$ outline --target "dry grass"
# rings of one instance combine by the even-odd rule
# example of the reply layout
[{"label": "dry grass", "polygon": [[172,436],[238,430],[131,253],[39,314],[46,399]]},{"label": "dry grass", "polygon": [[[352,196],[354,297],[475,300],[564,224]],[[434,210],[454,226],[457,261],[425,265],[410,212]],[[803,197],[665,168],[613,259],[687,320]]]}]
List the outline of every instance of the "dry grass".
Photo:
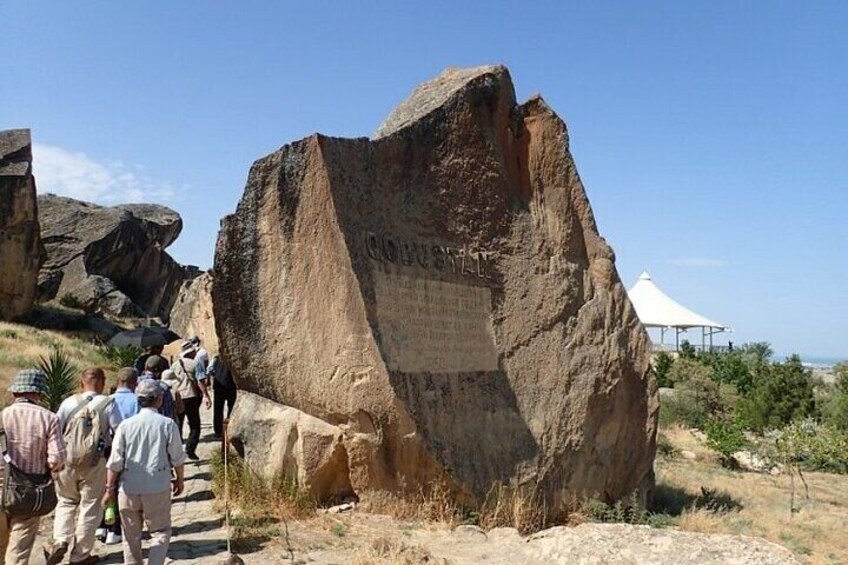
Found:
[{"label": "dry grass", "polygon": [[[68,354],[75,365],[81,369],[88,366],[105,366],[105,361],[101,355],[99,346],[79,335],[35,328],[19,324],[0,322],[0,389],[4,405],[11,400],[6,391],[19,370],[36,366],[42,356],[47,356],[53,348],[59,347]],[[109,383],[114,375],[107,375]]]},{"label": "dry grass", "polygon": [[523,534],[530,534],[541,530],[549,526],[547,509],[542,499],[538,497],[535,490],[509,487],[504,485],[497,485],[490,490],[479,512],[479,526],[485,530],[489,530],[499,527],[513,527]]},{"label": "dry grass", "polygon": [[[280,476],[270,480],[263,478],[245,466],[242,459],[231,454],[228,460],[228,490],[231,512],[231,523],[235,547],[240,551],[253,551],[269,540],[287,536],[289,520],[310,518],[315,516],[315,505],[307,493],[300,490],[295,483]],[[212,485],[213,491],[222,510],[225,498],[224,462],[220,451],[215,451],[211,460],[212,470]]]},{"label": "dry grass", "polygon": [[370,547],[358,550],[346,561],[351,565],[414,565],[432,563],[433,559],[430,553],[420,545],[409,545],[401,541],[393,540],[381,537],[374,540]]},{"label": "dry grass", "polygon": [[848,563],[848,536],[844,535],[848,519],[848,476],[822,473],[804,473],[810,488],[809,501],[800,496],[799,511],[790,513],[790,479],[788,475],[771,476],[762,474],[734,472],[722,468],[687,430],[672,429],[663,431],[678,449],[691,451],[699,456],[698,460],[691,461],[680,458],[659,458],[656,465],[658,485],[662,488],[695,495],[701,489],[721,492],[739,508],[716,511],[709,508],[685,509],[676,521],[681,529],[698,532],[738,534],[761,537],[790,548],[803,563]]},{"label": "dry grass", "polygon": [[436,483],[433,487],[427,490],[421,489],[417,494],[397,493],[382,491],[370,491],[361,496],[361,501],[359,507],[362,511],[378,514],[384,514],[400,520],[429,524],[431,526],[452,528],[464,522],[467,513],[457,501],[452,492],[442,484]]}]

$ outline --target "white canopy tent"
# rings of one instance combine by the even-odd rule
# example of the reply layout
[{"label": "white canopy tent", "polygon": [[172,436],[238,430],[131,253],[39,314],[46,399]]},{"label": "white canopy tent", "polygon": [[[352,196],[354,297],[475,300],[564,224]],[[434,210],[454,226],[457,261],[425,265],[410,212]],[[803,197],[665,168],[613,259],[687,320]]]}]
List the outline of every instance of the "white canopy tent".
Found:
[{"label": "white canopy tent", "polygon": [[665,331],[671,329],[675,330],[675,350],[679,348],[679,337],[681,333],[693,328],[701,328],[702,340],[702,348],[707,350],[707,338],[709,338],[709,348],[713,349],[713,336],[726,331],[732,331],[729,327],[711,320],[688,309],[669,297],[656,286],[647,272],[643,272],[636,283],[628,293],[630,299],[642,324],[648,328],[660,328],[660,347],[665,349]]}]

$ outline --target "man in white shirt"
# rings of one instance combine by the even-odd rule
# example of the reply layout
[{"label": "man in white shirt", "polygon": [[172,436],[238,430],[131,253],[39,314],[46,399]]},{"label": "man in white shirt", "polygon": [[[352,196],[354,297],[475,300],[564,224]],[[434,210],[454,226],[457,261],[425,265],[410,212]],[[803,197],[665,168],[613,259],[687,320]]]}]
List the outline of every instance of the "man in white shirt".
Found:
[{"label": "man in white shirt", "polygon": [[[165,563],[171,535],[171,491],[176,496],[182,493],[184,486],[184,466],[186,455],[182,447],[176,423],[171,419],[159,414],[158,410],[163,401],[163,390],[155,380],[142,380],[135,390],[141,408],[140,412],[124,421],[115,436],[111,454],[107,464],[108,472],[102,503],[106,506],[117,494],[124,534],[123,541],[124,564],[142,564],[141,533],[144,520],[151,535],[151,545],[147,560],[150,565],[161,565]],[[176,478],[171,484],[171,471],[173,467]]]},{"label": "man in white shirt", "polygon": [[[56,477],[58,503],[55,513],[53,537],[53,549],[47,560],[48,564],[60,563],[68,549],[73,546],[70,558],[71,565],[92,564],[98,561],[97,556],[91,554],[95,540],[95,532],[101,522],[102,514],[101,497],[106,479],[106,454],[116,429],[121,421],[121,415],[111,398],[103,394],[106,376],[101,368],[92,367],[84,370],[81,382],[83,391],[64,400],[57,411],[60,429],[63,433],[68,452],[67,466]],[[90,421],[94,411],[99,414],[100,426],[94,438],[96,454],[80,462],[74,462],[74,455],[83,447],[75,444],[71,427],[88,424],[74,423],[78,419]]]}]

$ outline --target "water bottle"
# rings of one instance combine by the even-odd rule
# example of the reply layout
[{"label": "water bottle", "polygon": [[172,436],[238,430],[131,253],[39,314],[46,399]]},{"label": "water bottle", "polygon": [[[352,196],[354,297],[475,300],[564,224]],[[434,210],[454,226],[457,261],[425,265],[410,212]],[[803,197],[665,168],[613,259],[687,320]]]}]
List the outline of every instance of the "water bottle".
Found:
[{"label": "water bottle", "polygon": [[118,512],[117,501],[113,499],[107,506],[105,510],[104,517],[104,521],[106,525],[111,526],[115,524],[118,516]]}]

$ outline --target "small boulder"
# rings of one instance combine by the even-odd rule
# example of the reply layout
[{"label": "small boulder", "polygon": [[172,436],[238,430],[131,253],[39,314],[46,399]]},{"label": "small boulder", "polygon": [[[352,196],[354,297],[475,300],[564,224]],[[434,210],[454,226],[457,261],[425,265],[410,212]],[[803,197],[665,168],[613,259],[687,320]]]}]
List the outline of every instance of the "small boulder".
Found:
[{"label": "small boulder", "polygon": [[342,441],[342,430],[296,409],[278,404],[246,391],[240,391],[237,404],[228,422],[228,436],[249,467],[267,478],[272,478],[280,475],[296,480],[298,486],[306,490],[319,502],[342,499],[354,495],[349,479],[347,454]]}]

